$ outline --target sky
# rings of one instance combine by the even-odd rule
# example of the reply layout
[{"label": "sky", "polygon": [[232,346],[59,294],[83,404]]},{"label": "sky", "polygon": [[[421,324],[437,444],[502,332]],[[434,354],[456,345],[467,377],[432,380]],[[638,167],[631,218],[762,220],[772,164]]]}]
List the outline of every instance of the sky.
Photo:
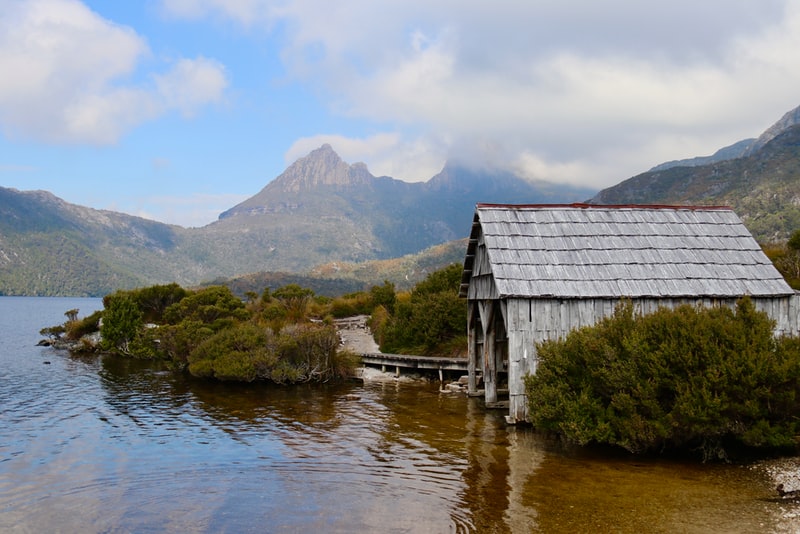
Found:
[{"label": "sky", "polygon": [[0,0],[0,186],[24,190],[47,190],[71,203],[128,213],[186,227],[203,226],[234,205],[258,192],[295,160],[328,142],[347,163],[364,162],[372,173],[413,182],[428,181],[449,161],[513,171],[527,178],[603,189],[666,161],[705,155],[745,138],[755,137],[800,103],[800,3],[796,0],[673,0],[666,2],[631,0],[249,0]]}]

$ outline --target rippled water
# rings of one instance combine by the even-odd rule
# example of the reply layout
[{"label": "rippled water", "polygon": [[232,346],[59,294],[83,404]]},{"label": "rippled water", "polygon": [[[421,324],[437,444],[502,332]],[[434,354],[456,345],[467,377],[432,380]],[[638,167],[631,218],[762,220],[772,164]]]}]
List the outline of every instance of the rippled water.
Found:
[{"label": "rippled water", "polygon": [[776,500],[772,486],[762,470],[741,466],[697,465],[561,450],[524,428],[506,428],[501,413],[484,410],[479,400],[439,393],[437,385],[390,384],[286,387],[219,384],[182,377],[151,363],[107,357],[77,357],[34,346],[40,327],[62,323],[66,309],[79,308],[82,316],[102,306],[97,299],[36,299],[0,297],[0,532],[501,532],[785,532],[781,517],[791,505]]}]

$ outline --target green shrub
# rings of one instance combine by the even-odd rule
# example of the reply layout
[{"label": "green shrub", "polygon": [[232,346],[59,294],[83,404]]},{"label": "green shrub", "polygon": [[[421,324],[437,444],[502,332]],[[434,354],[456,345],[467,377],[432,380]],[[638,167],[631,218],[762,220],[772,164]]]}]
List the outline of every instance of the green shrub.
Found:
[{"label": "green shrub", "polygon": [[370,304],[373,309],[378,306],[382,306],[388,309],[392,309],[394,307],[396,300],[396,296],[395,285],[387,280],[385,280],[383,284],[379,286],[378,285],[371,287],[369,296],[370,298]]},{"label": "green shrub", "polygon": [[220,380],[253,381],[274,365],[276,359],[274,353],[268,346],[271,336],[270,331],[250,323],[243,323],[224,329],[209,337],[199,344],[190,354],[188,360],[188,370],[195,376],[216,378]]},{"label": "green shrub", "polygon": [[156,331],[158,338],[158,350],[162,357],[181,365],[188,363],[188,357],[195,348],[214,334],[214,331],[201,321],[186,319],[175,325],[163,325],[158,327]]},{"label": "green shrub", "polygon": [[46,327],[40,329],[39,334],[47,337],[52,341],[60,338],[66,331],[66,327],[63,325],[54,325],[56,326]]},{"label": "green shrub", "polygon": [[313,381],[324,381],[351,375],[357,362],[350,353],[337,354],[338,337],[334,328],[328,325],[300,324],[289,325],[276,334],[269,328],[249,322],[244,322],[224,329],[208,337],[192,350],[188,359],[188,371],[195,376],[238,381],[269,380],[280,384]]},{"label": "green shrub", "polygon": [[382,347],[386,347],[386,341],[384,337],[384,334],[387,330],[391,316],[389,312],[383,305],[375,307],[367,323],[377,344]]},{"label": "green shrub", "polygon": [[130,292],[136,303],[143,315],[143,320],[148,323],[159,323],[163,322],[163,316],[167,308],[183,299],[191,293],[175,283],[164,285],[156,285],[135,290]]},{"label": "green shrub", "polygon": [[338,350],[334,352],[332,362],[330,368],[330,375],[328,378],[339,380],[345,379],[354,375],[355,369],[361,365],[361,355],[348,349]]},{"label": "green shrub", "polygon": [[456,263],[430,274],[427,278],[416,285],[410,295],[395,295],[391,285],[378,286],[373,293],[373,298],[382,303],[376,307],[370,324],[382,351],[392,353],[429,354],[453,354],[454,344],[463,341],[466,349],[466,302],[458,296],[463,268]]},{"label": "green shrub", "polygon": [[756,311],[750,299],[744,298],[733,311],[726,307],[706,309],[685,305],[673,310],[662,309],[648,316],[635,316],[631,302],[621,304],[612,316],[594,326],[577,330],[562,340],[542,342],[538,347],[539,359],[536,375],[525,377],[531,422],[538,428],[556,432],[570,442],[584,445],[591,443],[615,445],[636,453],[676,450],[699,450],[704,459],[723,458],[735,447],[765,448],[796,447],[799,427],[795,415],[800,407],[800,342],[795,339],[773,339],[773,324],[766,314]]},{"label": "green shrub", "polygon": [[225,319],[244,320],[250,316],[241,300],[231,293],[230,289],[224,286],[212,286],[189,294],[182,299],[168,306],[163,313],[164,322],[171,324],[177,324],[184,320],[200,321],[210,325],[216,321]]},{"label": "green shrub", "polygon": [[103,338],[103,349],[117,351],[125,354],[129,354],[129,344],[136,336],[143,325],[142,314],[132,296],[124,291],[118,293],[104,299],[105,307],[103,314],[103,323],[100,330]]},{"label": "green shrub", "polygon": [[313,290],[299,286],[298,284],[288,284],[272,292],[272,298],[278,301],[285,311],[285,317],[287,321],[295,323],[305,321],[308,317],[308,308],[313,298],[314,294]]},{"label": "green shrub", "polygon": [[289,364],[298,372],[299,376],[287,381],[306,381],[310,380],[323,381],[330,379],[335,373],[334,366],[334,358],[338,343],[338,336],[333,326],[313,324],[295,324],[284,327],[281,331],[278,338],[278,351],[280,360]]},{"label": "green shrub", "polygon": [[329,306],[329,312],[333,317],[338,318],[349,317],[359,315],[368,315],[372,310],[372,300],[369,294],[362,292],[360,293],[347,295],[333,299]]}]

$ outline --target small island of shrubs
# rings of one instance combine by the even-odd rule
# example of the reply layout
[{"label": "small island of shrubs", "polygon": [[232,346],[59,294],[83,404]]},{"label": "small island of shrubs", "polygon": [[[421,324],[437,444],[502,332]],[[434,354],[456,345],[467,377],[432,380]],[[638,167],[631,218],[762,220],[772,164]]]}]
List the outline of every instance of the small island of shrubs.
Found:
[{"label": "small island of shrubs", "polygon": [[248,295],[246,299],[238,298],[226,286],[213,286],[189,291],[174,283],[132,290],[121,290],[103,297],[104,309],[80,320],[73,318],[60,328],[43,329],[42,334],[64,336],[73,351],[98,351],[135,358],[166,360],[176,369],[187,370],[191,375],[227,381],[244,381],[267,380],[278,384],[331,380],[347,376],[358,363],[358,355],[339,349],[337,332],[331,320],[316,320],[313,314],[314,299],[311,291],[295,285],[289,285],[273,292],[267,289],[260,295]]},{"label": "small island of shrubs", "polygon": [[171,284],[115,292],[103,298],[103,309],[81,319],[77,318],[78,310],[68,310],[66,324],[42,329],[41,334],[49,337],[52,344],[80,352],[102,352],[137,358],[165,360],[177,370],[185,370],[194,376],[227,381],[265,381],[280,384],[337,380],[352,376],[361,356],[341,347],[334,319],[356,315],[371,315],[370,324],[382,349],[415,354],[451,354],[459,347],[465,347],[466,303],[458,298],[461,267],[454,264],[430,275],[409,292],[396,293],[394,285],[388,282],[365,291],[334,298],[316,296],[313,291],[295,284],[238,297],[226,286],[214,286],[190,290]]}]

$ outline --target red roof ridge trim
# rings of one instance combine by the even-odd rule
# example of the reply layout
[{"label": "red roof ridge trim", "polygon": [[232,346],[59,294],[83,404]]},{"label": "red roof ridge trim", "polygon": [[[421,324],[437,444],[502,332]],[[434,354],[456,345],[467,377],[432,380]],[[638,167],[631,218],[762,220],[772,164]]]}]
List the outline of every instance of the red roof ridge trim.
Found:
[{"label": "red roof ridge trim", "polygon": [[544,204],[513,204],[491,203],[477,203],[476,208],[504,208],[515,209],[538,208],[567,208],[590,209],[650,209],[693,210],[711,210],[732,211],[732,206],[716,205],[679,205],[657,204],[602,204],[574,203],[566,204],[562,203]]}]

